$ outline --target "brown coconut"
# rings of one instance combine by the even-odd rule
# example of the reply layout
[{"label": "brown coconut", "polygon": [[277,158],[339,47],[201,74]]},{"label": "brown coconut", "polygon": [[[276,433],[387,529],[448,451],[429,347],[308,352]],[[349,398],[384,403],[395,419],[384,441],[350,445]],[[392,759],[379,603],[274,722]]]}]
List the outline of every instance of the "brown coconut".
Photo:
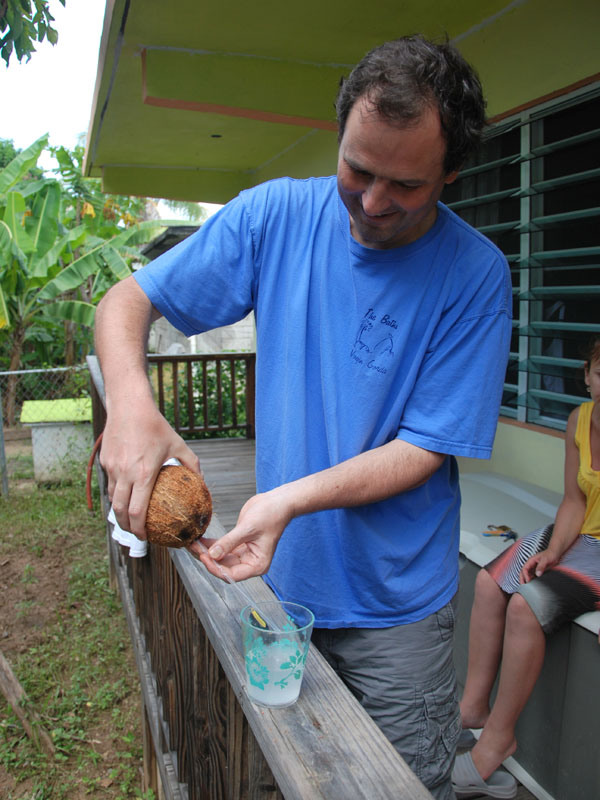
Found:
[{"label": "brown coconut", "polygon": [[183,466],[172,465],[161,468],[154,486],[148,507],[145,526],[149,542],[160,545],[177,548],[186,546],[202,535],[208,526],[212,515],[212,505],[211,496],[202,476]]}]

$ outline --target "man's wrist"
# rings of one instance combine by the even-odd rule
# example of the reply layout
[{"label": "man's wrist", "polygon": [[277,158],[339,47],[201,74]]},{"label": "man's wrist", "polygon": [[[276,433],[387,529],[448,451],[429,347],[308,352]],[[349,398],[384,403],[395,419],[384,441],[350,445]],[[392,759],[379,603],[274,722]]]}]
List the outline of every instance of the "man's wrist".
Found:
[{"label": "man's wrist", "polygon": [[155,403],[150,385],[146,379],[144,380],[134,381],[122,389],[116,387],[106,393],[106,404],[107,412],[116,411],[122,408],[135,408],[146,404],[155,406]]},{"label": "man's wrist", "polygon": [[280,485],[266,493],[277,506],[279,516],[287,525],[291,520],[300,515],[307,512],[301,510],[298,500],[298,491],[297,482],[293,482]]}]

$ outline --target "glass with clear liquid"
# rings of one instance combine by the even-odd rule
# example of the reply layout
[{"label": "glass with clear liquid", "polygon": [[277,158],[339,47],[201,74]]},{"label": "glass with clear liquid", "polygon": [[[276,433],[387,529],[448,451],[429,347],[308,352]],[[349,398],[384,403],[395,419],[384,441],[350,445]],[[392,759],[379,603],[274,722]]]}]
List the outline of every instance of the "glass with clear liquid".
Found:
[{"label": "glass with clear liquid", "polygon": [[298,604],[273,601],[259,605],[271,621],[275,619],[282,623],[276,631],[263,626],[263,620],[258,622],[252,606],[246,606],[241,613],[243,643],[246,672],[246,684],[248,693],[253,702],[270,707],[285,707],[295,703],[299,695],[315,617],[310,610]]}]

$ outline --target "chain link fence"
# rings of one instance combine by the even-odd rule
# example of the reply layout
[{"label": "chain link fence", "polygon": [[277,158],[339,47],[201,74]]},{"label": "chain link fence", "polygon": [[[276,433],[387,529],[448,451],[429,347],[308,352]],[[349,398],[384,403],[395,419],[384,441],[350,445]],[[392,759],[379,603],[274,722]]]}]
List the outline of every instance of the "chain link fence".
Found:
[{"label": "chain link fence", "polygon": [[25,370],[0,373],[0,487],[3,495],[7,496],[11,488],[24,483],[49,483],[67,479],[72,470],[87,462],[92,448],[91,403],[89,387],[89,372],[86,366],[62,368]]}]

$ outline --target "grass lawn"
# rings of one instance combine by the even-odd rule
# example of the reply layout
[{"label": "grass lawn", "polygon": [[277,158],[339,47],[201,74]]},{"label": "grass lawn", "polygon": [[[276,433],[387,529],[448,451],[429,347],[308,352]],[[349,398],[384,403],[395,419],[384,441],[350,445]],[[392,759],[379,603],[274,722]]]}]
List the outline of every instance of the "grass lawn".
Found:
[{"label": "grass lawn", "polygon": [[93,514],[87,509],[83,474],[76,475],[69,484],[38,487],[32,480],[32,458],[21,443],[7,498],[0,496],[0,648],[52,738],[56,751],[54,758],[46,756],[25,734],[23,727],[0,693],[0,797],[6,800],[61,800],[65,798],[153,798],[152,792],[142,792],[140,701],[137,674],[129,642],[129,635],[118,596],[109,588],[104,524],[96,494]]}]

